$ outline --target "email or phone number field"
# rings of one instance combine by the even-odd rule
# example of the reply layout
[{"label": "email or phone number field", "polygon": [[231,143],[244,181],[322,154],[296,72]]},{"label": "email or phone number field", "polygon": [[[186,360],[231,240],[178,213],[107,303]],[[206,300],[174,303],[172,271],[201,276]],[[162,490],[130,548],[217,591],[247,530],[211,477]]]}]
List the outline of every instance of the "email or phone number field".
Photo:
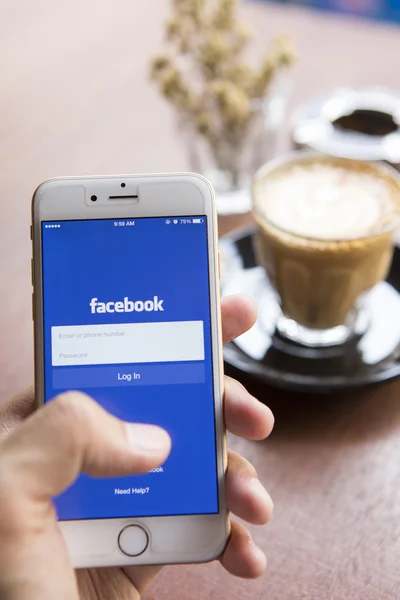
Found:
[{"label": "email or phone number field", "polygon": [[51,328],[52,351],[52,367],[92,365],[154,363],[204,361],[204,326],[203,321],[177,321],[175,322],[157,322],[89,325],[63,326],[55,326]]}]

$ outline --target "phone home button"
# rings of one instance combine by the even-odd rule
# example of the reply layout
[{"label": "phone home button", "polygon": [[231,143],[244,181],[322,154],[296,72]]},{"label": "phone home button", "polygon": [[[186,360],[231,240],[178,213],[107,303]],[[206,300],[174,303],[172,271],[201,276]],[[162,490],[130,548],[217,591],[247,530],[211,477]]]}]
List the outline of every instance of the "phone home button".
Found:
[{"label": "phone home button", "polygon": [[149,541],[148,535],[144,529],[137,525],[129,525],[121,531],[118,537],[118,544],[120,549],[125,555],[134,557],[142,554],[147,548]]}]

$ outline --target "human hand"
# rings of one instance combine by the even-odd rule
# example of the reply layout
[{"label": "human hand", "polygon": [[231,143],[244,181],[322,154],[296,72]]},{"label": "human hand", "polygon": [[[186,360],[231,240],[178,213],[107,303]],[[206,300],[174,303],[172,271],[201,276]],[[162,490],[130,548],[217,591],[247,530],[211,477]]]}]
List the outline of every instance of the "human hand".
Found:
[{"label": "human hand", "polygon": [[[135,567],[79,570],[74,575],[57,522],[51,498],[69,485],[82,470],[93,475],[104,476],[144,472],[164,461],[169,451],[169,436],[157,427],[138,425],[127,426],[107,413],[86,396],[76,393],[65,394],[34,414],[34,393],[30,390],[9,403],[0,414],[0,570],[0,597],[4,600],[64,600],[112,600],[137,599],[161,567]],[[258,481],[254,468],[241,456],[229,450],[226,483],[227,506],[233,514],[250,523],[261,524],[268,522],[272,513],[272,503],[267,493]],[[225,378],[225,420],[228,431],[249,439],[262,439],[270,433],[274,422],[271,412],[254,398],[236,381]],[[265,568],[265,558],[261,550],[255,546],[244,526],[233,520],[230,538],[220,561],[224,568],[236,576],[251,578],[260,576]],[[255,320],[256,312],[252,302],[242,296],[223,299],[222,308],[224,342],[230,341],[250,328]],[[148,441],[147,448],[140,444],[140,440]]]}]

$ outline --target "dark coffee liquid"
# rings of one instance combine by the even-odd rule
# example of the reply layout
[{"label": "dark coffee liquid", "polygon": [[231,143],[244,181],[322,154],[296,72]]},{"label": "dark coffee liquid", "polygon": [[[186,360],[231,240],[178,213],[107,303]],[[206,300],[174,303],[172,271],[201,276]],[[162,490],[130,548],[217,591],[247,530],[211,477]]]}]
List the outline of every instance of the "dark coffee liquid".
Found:
[{"label": "dark coffee liquid", "polygon": [[371,136],[381,137],[399,130],[398,124],[394,122],[392,115],[380,111],[361,109],[357,109],[350,114],[341,116],[333,122],[333,126],[337,129],[348,132],[353,132],[362,133]]}]

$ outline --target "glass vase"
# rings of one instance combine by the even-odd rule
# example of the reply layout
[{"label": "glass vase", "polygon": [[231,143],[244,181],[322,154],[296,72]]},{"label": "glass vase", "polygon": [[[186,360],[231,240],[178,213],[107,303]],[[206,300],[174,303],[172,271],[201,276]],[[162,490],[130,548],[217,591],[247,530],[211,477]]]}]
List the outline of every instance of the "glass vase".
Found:
[{"label": "glass vase", "polygon": [[[205,139],[189,126],[178,123],[180,133],[184,132],[187,149],[187,154],[190,171],[204,175],[210,182],[216,191],[217,210],[220,215],[247,213],[251,210],[251,185],[252,177],[259,167],[277,154],[287,110],[287,103],[291,86],[291,80],[288,72],[281,72],[275,79],[269,89],[268,96],[252,101],[252,118],[244,138],[239,145],[226,146],[223,157],[216,156],[215,149],[211,147]],[[223,162],[227,164],[232,168],[224,168]]]}]

